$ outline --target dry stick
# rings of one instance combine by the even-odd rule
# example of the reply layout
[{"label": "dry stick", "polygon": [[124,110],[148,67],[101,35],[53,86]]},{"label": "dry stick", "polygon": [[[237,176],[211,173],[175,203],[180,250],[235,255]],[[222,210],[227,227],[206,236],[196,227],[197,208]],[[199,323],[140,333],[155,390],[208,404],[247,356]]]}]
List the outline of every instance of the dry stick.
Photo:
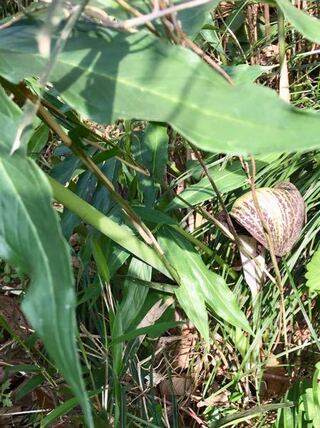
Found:
[{"label": "dry stick", "polygon": [[[166,9],[160,9],[156,8],[152,14],[147,15],[143,15],[138,11],[123,0],[115,0],[117,3],[133,14],[139,17],[139,19],[143,19],[151,16],[155,16],[151,19],[155,19],[172,15],[181,10],[197,6],[203,4],[207,3],[211,0],[191,1],[178,5],[170,7]],[[178,34],[181,38],[185,45],[195,52],[198,56],[204,60],[216,71],[221,75],[222,75],[227,82],[232,85],[234,84],[233,81],[227,73],[207,54],[198,46],[181,30],[179,26],[175,25]],[[146,21],[145,24],[151,32],[152,31],[154,34],[159,35],[154,26],[150,27],[150,22]],[[168,28],[170,35],[173,32]],[[126,21],[122,22],[125,23]]]},{"label": "dry stick", "polygon": [[[150,176],[150,172],[146,169],[138,164],[134,164],[122,158],[117,155],[112,156],[120,162],[126,165],[132,169],[148,177]],[[85,138],[84,141],[89,145],[103,152],[104,152],[108,151],[108,149],[102,146],[99,143]],[[116,148],[115,144],[113,147]]]},{"label": "dry stick", "polygon": [[[38,114],[47,125],[60,137],[62,142],[73,151],[73,152],[82,162],[97,178],[109,191],[116,202],[120,205],[135,228],[146,243],[152,246],[168,271],[177,282],[179,284],[180,280],[176,271],[166,258],[164,253],[151,231],[148,228],[141,220],[130,206],[116,191],[112,183],[102,172],[92,160],[92,159],[85,154],[82,149],[75,145],[69,136],[64,131],[49,111],[44,108],[41,103],[39,103]],[[38,97],[25,88],[20,88],[22,94],[33,102],[38,102]]]},{"label": "dry stick", "polygon": [[[224,202],[218,189],[208,170],[206,165],[203,161],[200,154],[194,146],[190,143],[189,143],[191,147],[194,151],[196,157],[203,169],[220,203],[222,209],[226,217],[227,222],[230,230],[227,236],[231,234],[232,238],[231,238],[236,244],[239,250],[247,257],[254,262],[256,267],[260,272],[260,273],[265,273],[268,277],[270,279],[274,282],[273,278],[265,268],[262,268],[262,272],[261,272],[261,268],[254,257],[245,250],[241,244],[237,233],[233,225],[232,220],[225,206]],[[221,224],[218,220],[214,219],[214,223],[222,230],[227,228],[221,228]]]},{"label": "dry stick", "polygon": [[[279,336],[281,333],[281,319],[283,325],[285,346],[286,350],[288,344],[286,324],[285,305],[284,296],[284,292],[281,275],[276,258],[270,229],[264,218],[256,193],[255,182],[256,170],[255,161],[253,156],[251,156],[252,175],[251,176],[248,170],[247,170],[249,174],[248,179],[249,179],[252,193],[253,201],[259,217],[265,236],[268,245],[271,258],[276,277],[276,281],[279,289],[280,294],[281,306],[280,304],[281,311],[279,331]],[[275,343],[278,344],[278,338]]]},{"label": "dry stick", "polygon": [[140,17],[130,19],[118,23],[120,27],[126,29],[139,26],[144,25],[148,22],[155,20],[164,16],[170,15],[177,12],[191,8],[209,3],[212,0],[192,0],[187,2],[178,4],[164,9],[154,9],[150,14],[144,15]]},{"label": "dry stick", "polygon": [[[115,28],[128,30],[139,25],[146,25],[150,31],[157,35],[160,35],[154,31],[156,31],[153,25],[152,26],[148,25],[153,20],[171,15],[179,11],[205,4],[210,2],[212,0],[194,0],[164,9],[160,9],[156,8],[152,13],[145,15],[142,14],[123,0],[116,0],[118,4],[125,8],[132,13],[140,16],[124,21],[112,21],[109,16],[104,11],[92,6],[88,6],[84,9],[87,16],[93,16],[100,19],[103,25],[110,28]],[[204,60],[214,69],[227,80],[229,84],[233,85],[234,83],[228,74],[208,55],[180,30],[185,45],[194,51],[198,56]]]},{"label": "dry stick", "polygon": [[[223,68],[216,62],[206,53],[195,43],[185,34],[181,28],[180,23],[178,22],[174,13],[172,13],[171,16],[172,23],[177,34],[178,38],[185,46],[189,48],[194,52],[202,59],[223,77],[230,85],[234,85],[233,81]],[[172,33],[171,29],[168,27],[169,32]],[[167,22],[164,19],[163,22]],[[177,42],[174,37],[175,42]]]},{"label": "dry stick", "polygon": [[227,223],[235,241],[239,246],[239,239],[236,231],[232,222],[232,220],[225,206],[224,202],[218,189],[213,179],[209,173],[208,169],[205,163],[202,159],[200,154],[196,148],[190,143],[189,144],[194,152],[196,157],[199,162],[215,193],[218,199],[222,209],[226,217]]},{"label": "dry stick", "polygon": [[[40,92],[42,93],[49,79],[51,72],[55,65],[59,55],[63,49],[65,44],[81,13],[85,6],[85,4],[76,5],[71,9],[69,17],[61,31],[61,33],[57,39],[54,47],[51,51],[51,39],[54,32],[61,19],[57,17],[57,12],[59,9],[59,3],[57,3],[50,9],[48,9],[46,25],[42,25],[38,33],[37,38],[38,49],[41,54],[49,57],[39,77]],[[11,155],[17,150],[18,150],[21,144],[21,136],[23,132],[32,122],[37,110],[37,103],[32,103],[26,98],[22,116],[10,152]],[[59,22],[55,22],[57,18]],[[87,4],[88,0],[85,1]]]},{"label": "dry stick", "polygon": [[42,3],[42,4],[35,5],[33,9],[30,11],[29,9],[28,14],[25,9],[24,7],[23,10],[24,11],[18,13],[0,26],[0,31],[9,27],[19,21],[23,19],[27,16],[32,12],[32,13],[41,11],[49,7],[49,5],[47,4]]},{"label": "dry stick", "polygon": [[[145,16],[135,8],[133,7],[124,0],[115,0],[121,7],[129,12],[133,15],[137,17],[138,17]],[[147,22],[145,25],[154,35],[159,36],[161,36],[160,35],[154,26],[151,22]]]},{"label": "dry stick", "polygon": [[126,20],[122,21],[113,21],[109,15],[104,11],[96,7],[90,6],[85,7],[85,15],[101,21],[100,25],[104,26],[108,28],[114,28],[126,30],[130,30],[134,27],[142,26],[164,16],[169,15],[173,13],[195,7],[201,5],[209,3],[212,0],[192,0],[185,3],[181,3],[177,5],[164,9],[155,8],[151,13]]},{"label": "dry stick", "polygon": [[[92,134],[102,140],[107,144],[116,149],[124,156],[128,154],[121,149],[119,149],[115,143],[109,139],[101,132],[94,128],[90,127],[84,123],[81,123],[82,126]],[[143,166],[141,165],[129,156],[130,162],[120,156],[116,155],[115,154],[114,158],[131,168],[146,176],[150,176],[150,172]],[[42,105],[52,112],[56,115],[63,119],[66,119],[66,115],[62,112],[56,107],[46,100],[42,99],[41,101]],[[90,140],[86,138],[85,141],[90,145],[102,151],[107,151],[107,149],[99,144],[98,142]]]},{"label": "dry stick", "polygon": [[230,76],[226,73],[227,72],[207,54],[197,45],[184,33],[182,32],[182,39],[185,45],[195,52],[198,56],[204,60],[216,71],[231,85],[234,85],[234,83]]}]

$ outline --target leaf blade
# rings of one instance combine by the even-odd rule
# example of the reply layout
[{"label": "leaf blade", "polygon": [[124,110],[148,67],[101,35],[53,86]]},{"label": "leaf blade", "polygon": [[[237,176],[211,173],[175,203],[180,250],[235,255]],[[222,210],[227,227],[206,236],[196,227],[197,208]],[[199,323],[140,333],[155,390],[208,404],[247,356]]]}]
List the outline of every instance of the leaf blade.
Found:
[{"label": "leaf blade", "polygon": [[307,268],[306,278],[307,280],[306,284],[308,288],[309,288],[311,292],[315,291],[319,292],[320,290],[320,249],[318,249],[314,254],[310,262],[308,263]]},{"label": "leaf blade", "polygon": [[[71,267],[71,260],[67,244],[63,238],[59,225],[57,216],[51,207],[51,189],[44,175],[33,161],[24,157],[22,151],[16,152],[13,156],[9,156],[12,134],[8,136],[1,134],[0,139],[0,179],[1,183],[0,202],[0,256],[18,267],[31,277],[31,281],[28,290],[22,304],[22,308],[29,322],[42,339],[48,351],[56,365],[70,385],[82,407],[89,427],[93,427],[91,412],[82,376],[75,338],[77,332],[75,316],[75,297]],[[13,133],[17,128],[21,117],[21,113],[1,89],[0,94],[5,103],[0,103],[0,126],[6,119],[13,127]],[[6,116],[9,111],[15,114]]]},{"label": "leaf blade", "polygon": [[[315,112],[298,110],[279,99],[275,91],[249,83],[231,87],[222,78],[192,52],[178,46],[171,46],[143,32],[129,36],[105,30],[94,31],[96,27],[82,24],[66,44],[64,52],[59,56],[57,66],[50,77],[67,102],[85,116],[102,123],[110,122],[118,118],[137,118],[158,122],[166,122],[199,148],[211,152],[251,154],[287,151],[303,151],[319,148],[320,120]],[[38,73],[44,64],[39,56],[35,37],[36,27],[24,21],[8,29],[3,30],[0,42],[0,74],[9,80],[17,82],[28,75]]]}]

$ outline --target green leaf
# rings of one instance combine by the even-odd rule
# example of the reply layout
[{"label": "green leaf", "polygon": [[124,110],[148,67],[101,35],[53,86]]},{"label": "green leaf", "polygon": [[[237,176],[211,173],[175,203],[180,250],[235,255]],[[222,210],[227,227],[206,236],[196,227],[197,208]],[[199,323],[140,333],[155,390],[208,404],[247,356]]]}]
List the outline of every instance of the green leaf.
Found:
[{"label": "green leaf", "polygon": [[[199,32],[206,21],[206,19],[210,11],[213,11],[219,4],[220,0],[213,0],[206,4],[184,10],[178,13],[178,18],[182,24],[183,31],[193,37]],[[183,0],[179,3],[185,3],[185,1]]]},{"label": "green leaf", "polygon": [[205,307],[205,303],[220,317],[225,321],[246,331],[251,333],[251,329],[245,316],[239,307],[235,296],[225,283],[222,277],[208,270],[201,258],[190,243],[179,235],[178,233],[167,226],[162,226],[160,230],[159,241],[168,259],[177,271],[181,279],[180,286],[175,292],[179,302],[184,311],[200,332],[206,341],[209,336],[208,316]]},{"label": "green leaf", "polygon": [[315,372],[313,378],[312,388],[313,396],[314,409],[313,422],[315,427],[316,427],[320,426],[320,363],[318,362],[315,366]]},{"label": "green leaf", "polygon": [[[135,118],[167,123],[202,150],[213,152],[252,154],[260,153],[304,151],[319,148],[320,119],[316,112],[298,110],[280,99],[274,91],[249,83],[232,87],[217,73],[192,52],[182,47],[170,45],[142,31],[131,35],[104,30],[94,31],[95,26],[82,23],[67,42],[64,51],[59,57],[51,79],[68,103],[81,114],[101,123],[109,123],[118,118]],[[37,36],[37,25],[32,21],[21,21],[12,27],[2,30],[0,42],[0,74],[12,82],[17,82],[26,77],[41,72],[44,63],[38,52]]]},{"label": "green leaf", "polygon": [[273,66],[250,65],[246,64],[240,64],[233,66],[225,66],[223,67],[236,84],[244,84],[249,82],[253,82],[263,74],[268,72],[274,68]]},{"label": "green leaf", "polygon": [[168,138],[167,127],[152,123],[147,125],[143,134],[134,139],[133,143],[133,153],[137,161],[144,166],[145,166],[150,173],[150,178],[139,173],[139,185],[144,195],[144,200],[147,206],[153,206],[156,198],[157,192],[164,180],[165,173],[168,156]]},{"label": "green leaf", "polygon": [[314,254],[310,262],[308,263],[307,268],[306,278],[307,280],[306,284],[309,288],[311,292],[318,291],[320,291],[320,249],[318,249]]},{"label": "green leaf", "polygon": [[29,141],[28,146],[28,154],[29,154],[31,158],[36,159],[38,158],[41,151],[45,145],[48,141],[49,132],[49,128],[43,123],[41,122],[32,135]]},{"label": "green leaf", "polygon": [[236,412],[223,417],[219,420],[211,425],[212,428],[219,428],[230,427],[230,426],[234,427],[238,425],[242,422],[246,423],[251,419],[258,416],[263,413],[270,412],[275,410],[287,408],[293,406],[293,403],[289,402],[285,402],[283,403],[274,403],[257,405],[247,410]]},{"label": "green leaf", "polygon": [[122,322],[123,332],[126,333],[129,327],[136,327],[131,325],[139,315],[149,291],[148,287],[143,287],[135,282],[131,277],[140,279],[146,281],[151,281],[152,272],[151,268],[145,263],[135,258],[133,258],[130,263],[126,278],[124,284],[123,296],[117,315],[121,316]]},{"label": "green leaf", "polygon": [[[58,406],[48,414],[41,420],[41,424],[40,427],[43,428],[50,426],[58,419],[63,416],[70,412],[71,410],[79,404],[79,401],[77,397],[69,399],[62,404]],[[101,392],[98,390],[90,392],[88,394],[90,398],[98,395]]]},{"label": "green leaf", "polygon": [[170,262],[177,271],[180,277],[180,287],[175,290],[175,294],[182,308],[190,320],[195,326],[205,341],[209,344],[209,322],[204,297],[202,293],[200,284],[201,278],[195,279],[191,268],[187,260],[187,254],[172,237],[168,230],[162,231],[162,234],[158,237],[160,245],[165,252],[166,256]]},{"label": "green leaf", "polygon": [[170,321],[172,322],[160,322],[153,325],[132,330],[120,336],[113,338],[112,343],[115,344],[120,343],[131,340],[141,335],[146,335],[148,334],[156,337],[159,336],[168,330],[183,324],[182,322],[176,322]]},{"label": "green leaf", "polygon": [[[216,184],[218,189],[221,193],[232,191],[244,185],[246,178],[246,176],[239,162],[236,162],[224,169],[219,166],[215,167],[209,169],[209,172]],[[215,198],[215,194],[208,178],[206,176],[197,183],[189,186],[182,192],[178,195],[191,205],[198,204],[207,200]],[[166,206],[165,211],[168,211],[174,209],[188,207],[187,203],[176,197]]]},{"label": "green leaf", "polygon": [[104,282],[109,283],[110,279],[110,274],[106,258],[99,243],[96,239],[92,238],[91,242],[92,252],[98,271],[100,275]]},{"label": "green leaf", "polygon": [[62,236],[58,221],[57,215],[51,207],[51,189],[44,175],[33,161],[24,157],[21,152],[16,152],[12,157],[8,154],[12,144],[12,140],[21,118],[21,112],[5,94],[0,88],[0,125],[2,130],[0,138],[0,180],[1,184],[0,201],[0,257],[15,265],[30,276],[31,280],[27,293],[22,303],[22,308],[29,322],[43,341],[54,362],[72,388],[84,411],[88,425],[92,427],[92,422],[90,408],[82,377],[75,337],[77,332],[75,316],[75,297],[69,250],[67,244]]},{"label": "green leaf", "polygon": [[147,125],[144,134],[144,138],[143,145],[141,148],[142,151],[141,156],[144,160],[143,164],[146,166],[150,173],[152,178],[158,183],[162,183],[165,177],[166,166],[168,159],[168,136],[167,127],[152,123]]},{"label": "green leaf", "polygon": [[54,194],[54,197],[66,207],[76,214],[83,220],[94,227],[106,236],[134,255],[138,258],[161,272],[167,276],[170,277],[170,276],[156,252],[150,247],[136,237],[131,229],[125,226],[121,226],[117,223],[104,215],[92,206],[80,198],[51,177],[48,177],[50,183]]},{"label": "green leaf", "polygon": [[297,8],[288,0],[275,0],[278,6],[282,11],[288,21],[305,37],[311,41],[316,43],[320,43],[320,20],[316,18],[305,13]]},{"label": "green leaf", "polygon": [[0,156],[5,155],[9,155],[13,142],[15,139],[18,125],[20,120],[22,116],[22,113],[18,106],[10,100],[1,86],[0,87],[0,122],[1,126],[0,145]]}]

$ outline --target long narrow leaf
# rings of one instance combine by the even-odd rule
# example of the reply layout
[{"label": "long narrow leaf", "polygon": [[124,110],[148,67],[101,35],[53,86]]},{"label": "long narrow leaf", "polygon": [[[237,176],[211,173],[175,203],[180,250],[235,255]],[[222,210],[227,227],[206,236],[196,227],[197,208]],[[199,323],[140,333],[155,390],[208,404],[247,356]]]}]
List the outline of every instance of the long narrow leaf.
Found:
[{"label": "long narrow leaf", "polygon": [[58,201],[62,203],[86,222],[90,224],[102,233],[143,261],[166,275],[166,276],[170,277],[162,262],[153,249],[149,247],[141,241],[133,234],[132,230],[124,226],[121,226],[104,215],[99,211],[73,193],[51,177],[48,177],[53,190],[54,196]]},{"label": "long narrow leaf", "polygon": [[179,274],[181,281],[180,287],[175,292],[178,299],[182,307],[188,316],[206,339],[209,331],[207,314],[204,305],[205,303],[220,317],[225,321],[246,331],[251,333],[251,329],[247,320],[240,308],[236,300],[235,296],[225,283],[222,277],[208,270],[198,253],[194,249],[190,243],[183,238],[175,231],[167,226],[162,226],[159,240],[162,247],[166,252],[166,255]]},{"label": "long narrow leaf", "polygon": [[8,134],[2,132],[0,138],[0,180],[1,184],[0,199],[0,257],[6,259],[30,276],[31,280],[27,293],[22,304],[22,308],[27,318],[32,326],[40,336],[56,365],[70,385],[83,409],[89,426],[93,426],[90,408],[82,377],[75,337],[77,332],[75,316],[75,295],[73,285],[73,276],[71,268],[71,260],[67,244],[62,235],[56,214],[51,206],[51,189],[44,175],[32,160],[25,158],[21,151],[9,156],[12,143],[11,138],[17,128],[21,117],[21,112],[0,87],[0,129],[8,129]]}]

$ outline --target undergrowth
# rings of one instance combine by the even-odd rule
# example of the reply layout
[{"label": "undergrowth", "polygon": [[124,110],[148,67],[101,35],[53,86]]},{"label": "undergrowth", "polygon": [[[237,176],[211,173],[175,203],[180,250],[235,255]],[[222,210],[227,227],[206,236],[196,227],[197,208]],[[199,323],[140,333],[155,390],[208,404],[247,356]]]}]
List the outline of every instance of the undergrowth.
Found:
[{"label": "undergrowth", "polygon": [[[159,211],[165,212],[184,230],[209,269],[222,276],[235,295],[253,330],[251,337],[210,311],[209,316],[210,344],[206,344],[174,298],[176,283],[150,267],[98,232],[61,204],[53,204],[61,219],[62,229],[70,244],[77,297],[78,345],[86,385],[95,413],[95,426],[150,427],[299,427],[308,425],[288,425],[289,420],[305,418],[306,390],[311,387],[316,365],[320,360],[319,320],[319,297],[306,286],[306,267],[319,247],[320,229],[319,203],[320,187],[319,173],[320,153],[316,151],[296,154],[275,153],[256,157],[256,187],[272,187],[281,181],[292,181],[302,194],[306,205],[306,222],[300,237],[289,254],[278,262],[284,285],[285,326],[280,309],[280,292],[276,284],[267,278],[254,304],[241,270],[237,246],[228,239],[210,219],[221,212],[221,205],[191,147],[182,136],[169,127],[164,131],[168,141],[168,152],[161,155],[165,160],[165,178],[160,184],[132,167],[132,159],[140,163],[143,156],[139,142],[149,125],[145,121],[120,121],[99,126],[95,121],[81,122],[100,136],[89,149],[92,158],[105,155],[105,173],[123,198],[140,214],[139,207],[146,207],[144,222],[156,234],[160,223]],[[34,426],[83,426],[83,417],[70,389],[55,369],[37,335],[29,328],[17,303],[29,284],[28,278],[3,261],[0,268],[0,311],[2,319],[0,341],[0,425],[21,427]],[[268,4],[245,2],[221,3],[210,15],[194,41],[237,81],[255,81],[264,86],[279,90],[279,46],[277,9]],[[293,27],[286,23],[285,32],[290,100],[297,107],[319,110],[319,46],[305,40]],[[238,156],[203,152],[201,156],[214,180],[221,176],[221,196],[226,209],[230,211],[235,199],[251,189]],[[74,156],[68,148],[64,148],[55,134],[39,128],[44,137],[42,146],[29,145],[30,154],[44,170],[61,182],[68,176]],[[79,161],[69,180],[69,188],[119,223],[126,223],[117,204]],[[66,113],[63,125],[69,131],[80,119],[57,98],[56,108]],[[125,162],[98,151],[98,145],[111,148],[105,141],[121,149]],[[0,12],[5,18],[18,11],[18,2],[3,2]],[[319,4],[311,1],[297,4],[315,17],[319,16]],[[46,93],[47,101],[53,102],[54,91],[49,88]],[[268,257],[267,263],[273,276],[272,266]],[[237,168],[239,179],[231,172]]]}]

